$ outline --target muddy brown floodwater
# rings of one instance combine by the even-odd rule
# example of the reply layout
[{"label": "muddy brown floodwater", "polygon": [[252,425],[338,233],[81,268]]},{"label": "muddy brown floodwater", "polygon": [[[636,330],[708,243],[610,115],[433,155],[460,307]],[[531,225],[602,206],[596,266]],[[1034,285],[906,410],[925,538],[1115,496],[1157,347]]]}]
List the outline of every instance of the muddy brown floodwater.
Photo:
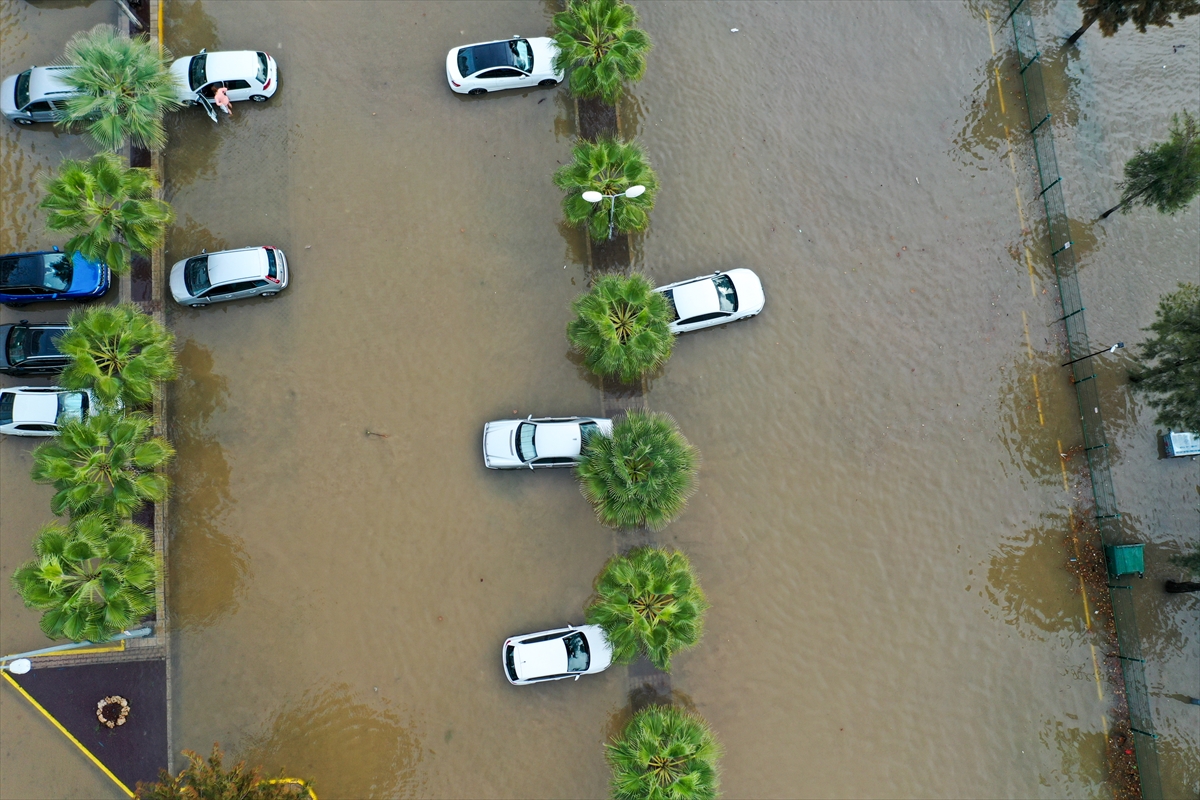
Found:
[{"label": "muddy brown floodwater", "polygon": [[[1092,643],[1065,543],[1082,465],[1058,455],[1079,442],[1076,401],[1064,377],[1054,290],[1006,30],[1000,3],[641,3],[637,4],[655,44],[646,78],[622,105],[624,128],[644,142],[663,184],[649,233],[634,240],[637,266],[662,283],[722,268],[751,267],[763,278],[768,303],[758,319],[681,338],[669,366],[650,382],[649,406],[672,413],[703,456],[698,494],[660,539],[690,553],[713,605],[702,644],[674,660],[673,688],[712,723],[724,746],[723,789],[728,797],[1106,797],[1104,754],[1110,688],[1094,680]],[[176,463],[170,562],[177,746],[204,751],[217,740],[239,756],[316,780],[320,797],[603,797],[608,791],[602,744],[624,718],[629,701],[624,667],[582,681],[515,689],[502,677],[499,646],[506,635],[580,621],[593,579],[620,539],[596,522],[571,475],[487,472],[479,454],[482,423],[502,416],[599,413],[599,393],[566,352],[567,303],[584,287],[584,242],[563,226],[551,172],[570,155],[575,116],[562,89],[463,99],[445,86],[444,53],[454,44],[547,32],[556,3],[166,2],[166,42],[175,53],[263,48],[280,62],[280,92],[266,105],[240,104],[216,125],[192,110],[171,118],[166,190],[180,217],[168,243],[168,264],[204,249],[275,244],[288,253],[293,283],[279,298],[168,312],[182,346],[183,377],[171,387]],[[1146,67],[1200,30],[1195,19],[1170,31],[1085,39],[1078,58],[1052,62],[1064,109],[1060,150],[1084,265],[1084,292],[1104,304],[1092,336],[1137,341],[1160,293],[1195,274],[1197,207],[1167,221],[1143,211],[1095,226],[1126,155],[1195,94],[1198,46],[1182,50],[1164,87]],[[1099,365],[1121,436],[1118,496],[1158,565],[1195,535],[1195,465],[1154,461],[1152,413],[1126,393],[1118,362]],[[1169,697],[1197,692],[1196,602],[1186,597],[1171,606],[1142,595],[1168,793],[1197,793],[1195,710]],[[4,502],[5,571],[18,564],[27,523]],[[1039,3],[1040,35],[1070,32],[1074,2]],[[4,442],[5,497],[29,460]],[[30,772],[4,782],[5,797],[36,794]],[[36,224],[20,223],[12,245],[36,244]],[[5,187],[20,165],[5,137]],[[5,595],[5,645],[10,617],[29,614]],[[15,0],[5,0],[5,40],[15,28]],[[16,756],[5,735],[5,772]]]}]

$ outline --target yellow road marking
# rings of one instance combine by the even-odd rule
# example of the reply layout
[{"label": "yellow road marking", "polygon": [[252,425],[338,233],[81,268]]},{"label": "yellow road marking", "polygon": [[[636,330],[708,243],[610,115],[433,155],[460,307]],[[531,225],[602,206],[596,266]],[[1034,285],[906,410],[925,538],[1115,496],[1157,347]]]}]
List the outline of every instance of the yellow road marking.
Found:
[{"label": "yellow road marking", "polygon": [[65,736],[79,748],[81,752],[120,788],[128,797],[132,798],[136,795],[124,784],[59,722],[15,681],[5,670],[2,675],[15,689],[39,711]]},{"label": "yellow road marking", "polygon": [[60,657],[66,655],[85,655],[112,652],[123,652],[126,648],[126,640],[120,640],[117,644],[111,644],[101,645],[94,647],[74,649],[69,651],[63,651],[30,655],[28,658],[45,657]]},{"label": "yellow road marking", "polygon": [[991,47],[992,54],[996,55],[996,50],[993,33],[990,24],[990,11],[985,8],[985,14]]},{"label": "yellow road marking", "polygon": [[1062,473],[1064,491],[1069,493],[1068,476],[1066,465],[1066,460],[1063,456],[1063,448],[1061,440],[1057,440],[1058,449],[1060,454],[1060,465]]},{"label": "yellow road marking", "polygon": [[1024,246],[1024,252],[1030,279],[1031,293],[1036,299],[1037,295],[1035,280],[1035,275],[1030,252],[1027,246]]},{"label": "yellow road marking", "polygon": [[[1032,378],[1040,425],[1044,426],[1044,418],[1043,407],[1039,389],[1037,375],[1033,373]],[[1022,319],[1028,355],[1031,361],[1034,359],[1034,352],[1031,343],[1026,312],[1022,310]]]}]

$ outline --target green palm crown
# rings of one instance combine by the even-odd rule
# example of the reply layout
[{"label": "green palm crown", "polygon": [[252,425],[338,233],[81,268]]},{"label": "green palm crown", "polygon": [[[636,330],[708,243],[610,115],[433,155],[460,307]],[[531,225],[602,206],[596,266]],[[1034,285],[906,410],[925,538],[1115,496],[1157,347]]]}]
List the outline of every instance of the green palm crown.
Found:
[{"label": "green palm crown", "polygon": [[155,608],[155,584],[158,572],[149,532],[145,528],[101,514],[92,514],[74,520],[67,526],[52,524],[43,528],[34,542],[36,557],[19,568],[13,576],[12,585],[28,607],[42,610],[41,629],[51,638],[66,637],[75,641],[103,641],[136,623]]},{"label": "green palm crown", "polygon": [[597,579],[594,600],[586,610],[587,623],[602,626],[613,650],[613,659],[619,663],[628,663],[642,651],[660,670],[669,671],[672,654],[697,644],[702,632],[704,614],[709,605],[686,556],[678,551],[647,547],[611,558]]},{"label": "green palm crown", "polygon": [[63,160],[57,173],[46,178],[44,185],[46,194],[39,206],[49,212],[47,225],[51,231],[66,231],[75,234],[66,244],[67,255],[80,251],[87,258],[104,262],[118,275],[129,270],[131,251],[147,255],[164,240],[166,228],[175,217],[170,206],[154,196],[160,185],[152,171],[142,168],[126,168],[118,157],[110,153],[101,153],[85,162],[69,159]]},{"label": "green palm crown", "polygon": [[[581,140],[574,147],[571,161],[558,168],[553,177],[554,184],[566,193],[563,204],[565,218],[571,225],[586,225],[592,238],[598,241],[608,237],[610,213],[613,221],[614,231],[619,233],[640,232],[647,228],[659,186],[657,175],[651,167],[643,149],[634,142],[623,143],[611,138],[604,138],[596,142]],[[634,198],[622,196],[591,203],[583,199],[582,194],[587,191],[595,191],[607,196],[620,195],[634,185],[645,186],[645,192]]]},{"label": "green palm crown", "polygon": [[60,384],[68,388],[92,390],[101,404],[110,407],[118,403],[128,407],[144,406],[152,401],[156,382],[173,378],[177,371],[174,347],[174,335],[150,316],[131,305],[78,308],[69,317],[70,330],[59,339],[57,345],[60,351],[72,359],[60,378]]},{"label": "green palm crown", "polygon": [[165,111],[179,107],[178,88],[169,70],[169,54],[143,38],[122,36],[113,26],[101,24],[89,31],[76,34],[65,47],[65,59],[76,69],[64,71],[62,80],[81,94],[66,101],[60,124],[83,123],[91,136],[103,149],[115,151],[123,147],[127,140],[147,149],[161,149],[167,141],[162,119]]},{"label": "green palm crown", "polygon": [[83,515],[97,510],[122,519],[129,517],[145,502],[158,502],[165,498],[169,484],[167,475],[154,471],[174,456],[174,450],[164,438],[150,436],[153,421],[147,414],[138,413],[100,412],[62,426],[58,437],[38,446],[33,452],[32,478],[35,482],[52,484],[57,491],[51,501],[52,511],[57,514]]},{"label": "green palm crown", "polygon": [[194,798],[206,800],[299,800],[317,796],[311,791],[312,782],[284,777],[281,770],[278,778],[265,778],[260,767],[249,768],[243,760],[228,768],[223,765],[224,756],[218,744],[214,743],[212,754],[205,760],[192,750],[182,750],[189,763],[175,776],[161,769],[158,783],[138,783],[136,796],[140,800],[180,800],[184,798]]},{"label": "green palm crown", "polygon": [[570,0],[565,11],[555,14],[553,21],[556,32],[553,39],[558,49],[553,65],[556,71],[570,69],[569,86],[572,93],[583,98],[598,97],[610,105],[615,104],[623,92],[623,81],[638,81],[643,77],[646,67],[645,56],[652,47],[650,36],[636,27],[637,13],[633,6],[618,0]]},{"label": "green palm crown", "polygon": [[611,527],[626,528],[644,525],[660,530],[682,511],[694,487],[699,458],[695,448],[684,438],[671,418],[663,413],[631,412],[614,424],[612,437],[599,436],[590,438],[584,448],[583,458],[576,470],[583,494],[594,504],[599,521]]},{"label": "green palm crown", "polygon": [[613,800],[710,800],[718,795],[717,762],[721,754],[720,747],[707,723],[699,717],[671,707],[652,706],[636,714],[626,727],[619,738],[606,746],[606,755],[612,770],[611,788]]},{"label": "green palm crown", "polygon": [[583,357],[588,368],[598,375],[616,378],[625,383],[631,383],[664,364],[671,354],[675,337],[668,327],[673,315],[664,295],[653,291],[651,282],[643,276],[635,274],[631,276],[603,275],[597,279],[591,289],[574,300],[571,309],[576,317],[567,324],[567,335],[570,343]]}]

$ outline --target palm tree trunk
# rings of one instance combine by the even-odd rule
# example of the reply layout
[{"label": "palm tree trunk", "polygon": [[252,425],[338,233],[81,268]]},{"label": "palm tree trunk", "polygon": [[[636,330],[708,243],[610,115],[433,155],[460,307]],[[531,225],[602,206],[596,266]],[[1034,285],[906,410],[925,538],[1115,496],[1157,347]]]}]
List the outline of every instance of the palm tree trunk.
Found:
[{"label": "palm tree trunk", "polygon": [[1084,24],[1065,41],[1064,48],[1074,45],[1077,41],[1094,23],[1098,17],[1094,16],[1085,16],[1084,20]]},{"label": "palm tree trunk", "polygon": [[1200,591],[1200,582],[1178,582],[1169,580],[1165,582],[1165,591],[1169,593],[1187,593]]}]

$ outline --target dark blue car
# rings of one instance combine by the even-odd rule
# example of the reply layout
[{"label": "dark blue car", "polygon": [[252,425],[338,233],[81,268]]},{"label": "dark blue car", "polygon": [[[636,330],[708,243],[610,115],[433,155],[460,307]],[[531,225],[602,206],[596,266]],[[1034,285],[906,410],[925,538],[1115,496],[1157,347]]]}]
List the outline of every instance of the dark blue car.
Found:
[{"label": "dark blue car", "polygon": [[108,291],[110,284],[110,270],[104,263],[89,260],[78,253],[69,258],[57,249],[50,251],[14,254],[0,256],[0,303],[16,307],[38,302],[99,298]]}]

